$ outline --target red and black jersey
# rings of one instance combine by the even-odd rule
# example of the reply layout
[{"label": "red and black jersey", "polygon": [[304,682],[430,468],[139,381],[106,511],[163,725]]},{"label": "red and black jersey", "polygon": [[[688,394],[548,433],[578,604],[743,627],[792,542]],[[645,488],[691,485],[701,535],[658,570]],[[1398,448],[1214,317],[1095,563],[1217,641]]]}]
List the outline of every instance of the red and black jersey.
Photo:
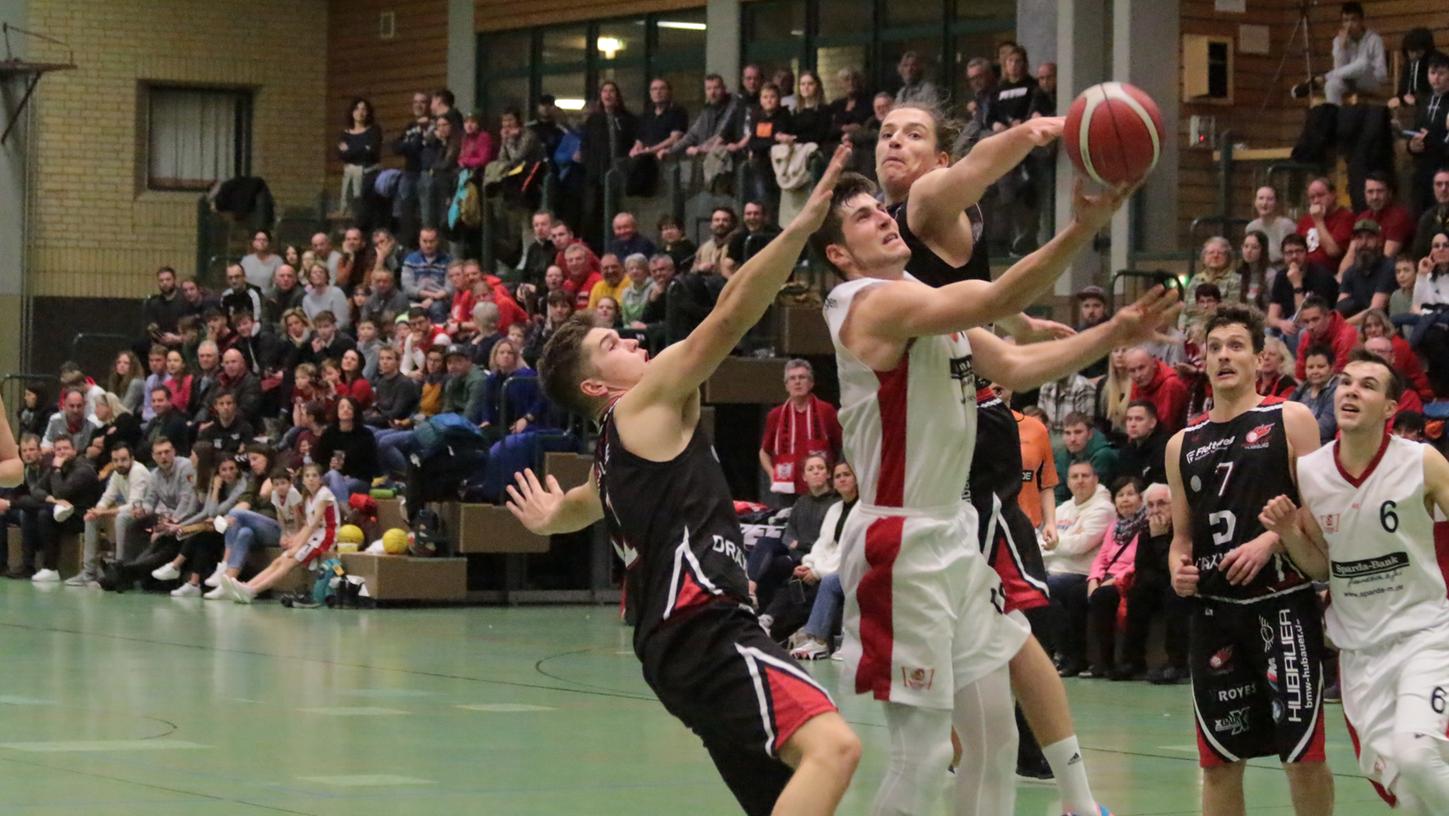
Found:
[{"label": "red and black jersey", "polygon": [[627,568],[627,590],[639,610],[634,649],[642,655],[642,644],[654,630],[680,622],[701,608],[717,603],[742,604],[749,597],[743,538],[725,476],[706,434],[697,427],[683,452],[668,462],[649,461],[628,451],[619,437],[612,406],[605,414],[595,456],[595,473],[608,531],[614,547]]},{"label": "red and black jersey", "polygon": [[1266,532],[1258,517],[1268,500],[1283,494],[1300,503],[1292,477],[1282,398],[1266,397],[1255,407],[1227,421],[1214,423],[1206,414],[1194,420],[1184,431],[1179,464],[1190,512],[1194,561],[1200,572],[1199,595],[1203,598],[1234,603],[1247,603],[1309,587],[1308,580],[1286,555],[1276,555],[1248,585],[1230,586],[1217,566],[1230,551]]}]

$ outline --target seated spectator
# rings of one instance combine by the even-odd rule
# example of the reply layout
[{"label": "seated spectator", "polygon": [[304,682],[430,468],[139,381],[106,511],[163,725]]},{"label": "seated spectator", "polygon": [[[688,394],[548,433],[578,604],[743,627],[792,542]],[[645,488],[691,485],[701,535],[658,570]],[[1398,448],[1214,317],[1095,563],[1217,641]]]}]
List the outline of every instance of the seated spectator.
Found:
[{"label": "seated spectator", "polygon": [[238,603],[249,604],[261,593],[273,587],[298,566],[307,567],[334,547],[339,512],[336,499],[324,483],[321,465],[313,463],[303,467],[302,480],[306,522],[295,535],[282,541],[284,552],[260,573],[244,583],[224,573],[220,576],[220,586]]},{"label": "seated spectator", "polygon": [[469,354],[476,364],[486,365],[494,344],[504,336],[499,330],[500,315],[498,306],[489,300],[476,303],[473,307],[471,318],[466,325],[471,328],[471,334],[466,344],[469,348]]},{"label": "seated spectator", "polygon": [[342,500],[354,493],[364,493],[370,490],[372,481],[380,472],[376,437],[361,422],[362,409],[359,403],[349,396],[342,396],[337,402],[336,421],[326,428],[319,439],[314,455],[314,461],[325,464],[328,469],[324,476],[324,480],[335,496]]},{"label": "seated spectator", "polygon": [[[180,284],[182,299],[182,317],[199,317],[209,308],[216,308],[218,304],[195,279],[187,277],[183,279]],[[178,329],[181,324],[178,318]]]},{"label": "seated spectator", "polygon": [[1413,305],[1413,297],[1417,274],[1415,261],[1407,255],[1401,255],[1394,260],[1395,291],[1390,294],[1387,311],[1397,331],[1401,315],[1412,319]]},{"label": "seated spectator", "polygon": [[[767,611],[777,607],[775,600],[778,593],[784,592],[803,556],[810,551],[819,535],[826,511],[839,500],[832,488],[831,470],[824,454],[809,454],[802,463],[806,491],[792,507],[783,537],[766,539],[751,549],[746,567],[750,591],[757,600],[758,608],[766,611],[760,618],[760,624],[773,638],[780,639],[773,628],[775,620]],[[806,605],[803,598],[796,603],[785,602],[778,607],[793,612],[780,628],[786,634],[799,627],[801,610],[795,608]]]},{"label": "seated spectator", "polygon": [[361,309],[361,318],[375,321],[379,326],[407,313],[410,304],[406,295],[396,287],[393,273],[385,269],[376,269],[370,273],[371,291]]},{"label": "seated spectator", "polygon": [[1135,570],[1138,545],[1149,530],[1141,493],[1141,482],[1133,477],[1124,475],[1113,484],[1113,501],[1117,514],[1117,521],[1106,533],[1094,559],[1086,584],[1085,610],[1091,637],[1097,647],[1097,662],[1090,668],[1090,676],[1118,680],[1131,680],[1146,667],[1118,660],[1116,634],[1118,611],[1123,599],[1124,587],[1131,583]]},{"label": "seated spectator", "polygon": [[408,311],[407,318],[409,332],[402,347],[401,369],[404,374],[418,381],[423,380],[426,355],[434,348],[441,349],[450,345],[451,339],[442,326],[434,325],[428,312],[422,306],[414,306]]},{"label": "seated spectator", "polygon": [[1262,186],[1256,190],[1254,204],[1255,218],[1246,225],[1245,233],[1260,232],[1266,235],[1270,261],[1276,264],[1283,260],[1281,248],[1283,239],[1288,235],[1296,233],[1296,222],[1280,213],[1279,198],[1276,189],[1270,186]]},{"label": "seated spectator", "polygon": [[[809,616],[796,635],[796,644],[791,653],[796,659],[813,660],[829,656],[834,633],[840,628],[844,594],[838,573],[840,557],[839,545],[843,528],[859,498],[855,474],[846,462],[837,462],[832,473],[832,484],[839,499],[829,506],[820,526],[820,533],[810,551],[803,556],[792,577],[801,583],[803,597],[814,596],[808,607]],[[774,629],[788,631],[788,611],[782,607],[773,614]],[[794,600],[787,592],[776,596],[788,602]]]},{"label": "seated spectator", "polygon": [[313,334],[311,321],[301,309],[291,309],[284,314],[282,322],[283,332],[279,340],[271,368],[274,372],[279,371],[283,373],[287,386],[291,386],[291,374],[299,364],[312,362],[315,358],[313,347]]},{"label": "seated spectator", "polygon": [[1429,253],[1418,262],[1412,309],[1413,319],[1400,321],[1413,326],[1410,336],[1410,345],[1426,356],[1431,382],[1436,393],[1449,395],[1449,349],[1449,233],[1439,232],[1432,237]]},{"label": "seated spectator", "polygon": [[227,390],[218,390],[212,398],[210,420],[200,426],[196,439],[198,445],[205,443],[221,454],[232,456],[240,454],[244,446],[256,435],[250,423],[240,414],[234,392]]},{"label": "seated spectator", "polygon": [[235,398],[237,414],[247,423],[261,423],[262,392],[260,380],[248,367],[245,359],[240,350],[233,348],[222,354],[222,370],[217,379],[215,394],[228,393]]},{"label": "seated spectator", "polygon": [[786,504],[809,492],[804,477],[803,467],[806,457],[819,454],[828,462],[840,456],[842,433],[835,407],[814,395],[815,380],[812,367],[808,361],[796,357],[785,364],[784,384],[788,397],[785,403],[770,410],[767,415],[759,453],[760,466],[770,482],[771,493],[783,497]]},{"label": "seated spectator", "polygon": [[[485,274],[479,261],[470,259],[463,263],[464,289],[460,292],[455,292],[452,303],[455,308],[451,318],[463,320],[461,327],[473,332],[477,328],[469,324],[474,305],[483,302],[490,302],[496,305],[499,311],[499,331],[505,331],[514,323],[528,320],[528,314],[515,300],[502,280],[495,275]],[[460,304],[466,308],[459,313],[456,307]]]},{"label": "seated spectator", "polygon": [[1289,343],[1295,343],[1299,330],[1295,320],[1304,301],[1310,295],[1316,295],[1326,303],[1333,303],[1338,297],[1338,284],[1331,270],[1308,260],[1308,242],[1301,236],[1294,234],[1285,238],[1282,243],[1284,270],[1275,277],[1267,317],[1268,326],[1275,328]]},{"label": "seated spectator", "polygon": [[152,449],[160,439],[179,440],[176,444],[183,455],[189,455],[190,446],[187,442],[189,435],[186,416],[174,406],[170,393],[165,387],[159,387],[152,390],[151,399],[153,418],[142,426],[142,440],[140,444],[138,458],[149,464],[154,462]]},{"label": "seated spectator", "polygon": [[[1416,229],[1413,256],[1419,259],[1431,253],[1433,236],[1449,232],[1449,167],[1439,163],[1432,172],[1432,191],[1433,203],[1422,212]],[[1436,96],[1441,107],[1449,107],[1449,57],[1445,57],[1445,66],[1442,72],[1435,72],[1443,75],[1445,90]],[[1449,124],[1444,124],[1439,131],[1439,137],[1442,141],[1443,161],[1449,162]]]},{"label": "seated spectator", "polygon": [[1329,308],[1326,302],[1315,295],[1305,299],[1299,311],[1299,322],[1304,326],[1298,340],[1298,350],[1295,374],[1299,379],[1305,378],[1304,359],[1310,347],[1319,346],[1329,348],[1333,354],[1333,372],[1339,372],[1347,362],[1350,352],[1358,343],[1357,331],[1336,311]]},{"label": "seated spectator", "polygon": [[[1401,372],[1396,369],[1394,360],[1395,356],[1395,350],[1391,341],[1388,337],[1381,336],[1367,339],[1362,346],[1364,350],[1382,360],[1395,377],[1400,378],[1401,382],[1405,381]],[[1396,411],[1401,410],[1412,413],[1423,413],[1424,405],[1417,392],[1412,388],[1406,385],[1398,398]]]},{"label": "seated spectator", "polygon": [[1389,297],[1395,287],[1392,258],[1385,256],[1380,250],[1380,228],[1377,222],[1363,218],[1355,226],[1354,238],[1344,259],[1340,274],[1341,281],[1336,310],[1355,326],[1360,322],[1365,311],[1371,309],[1381,310],[1387,307]]},{"label": "seated spectator", "polygon": [[313,456],[322,434],[326,429],[329,409],[326,404],[318,400],[299,402],[293,405],[292,426],[284,436],[281,443],[282,461],[286,466],[295,470],[308,461],[314,461]]},{"label": "seated spectator", "polygon": [[1168,433],[1173,433],[1185,426],[1188,398],[1188,388],[1175,371],[1164,362],[1154,357],[1146,350],[1139,347],[1128,351],[1126,361],[1129,375],[1132,381],[1131,401],[1147,400],[1154,404],[1159,423],[1165,427]]},{"label": "seated spectator", "polygon": [[232,348],[241,352],[248,370],[260,377],[267,367],[280,354],[280,341],[272,332],[266,331],[250,312],[238,311],[232,317],[235,330]]},{"label": "seated spectator", "polygon": [[648,304],[652,283],[650,278],[648,257],[642,254],[632,254],[624,259],[625,281],[619,292],[619,324],[627,328],[644,329],[642,318]]},{"label": "seated spectator", "polygon": [[51,399],[48,386],[42,381],[26,382],[23,394],[21,408],[19,412],[17,431],[22,434],[33,434],[39,439],[45,432],[51,418],[56,411],[55,402]]},{"label": "seated spectator", "polygon": [[401,287],[406,296],[428,313],[434,322],[441,322],[446,319],[449,295],[446,286],[447,269],[452,259],[447,253],[441,250],[438,230],[429,226],[419,232],[419,249],[408,255],[403,265],[401,275]]},{"label": "seated spectator", "polygon": [[1317,264],[1328,270],[1336,270],[1347,250],[1352,237],[1354,222],[1353,212],[1338,205],[1334,183],[1326,177],[1320,177],[1311,181],[1307,188],[1308,212],[1298,220],[1297,233],[1305,239],[1307,247],[1307,259],[1310,264]]},{"label": "seated spectator", "polygon": [[72,450],[84,450],[93,432],[99,423],[92,421],[87,415],[85,394],[81,389],[72,387],[65,390],[61,399],[61,411],[51,416],[41,439],[41,450],[50,453],[56,441],[63,438],[70,439]]},{"label": "seated spectator", "polygon": [[193,391],[194,380],[180,351],[172,350],[167,353],[166,368],[166,377],[162,384],[168,392],[171,403],[181,414],[186,414],[191,405],[191,399]]},{"label": "seated spectator", "polygon": [[1423,401],[1433,401],[1434,395],[1422,362],[1412,349],[1408,341],[1396,332],[1388,315],[1380,310],[1369,310],[1365,315],[1360,327],[1365,346],[1368,341],[1378,338],[1388,339],[1390,343],[1391,355],[1388,361],[1393,369],[1403,378],[1406,390],[1413,390]]},{"label": "seated spectator", "polygon": [[361,376],[370,382],[375,376],[376,372],[378,351],[386,344],[384,340],[380,338],[377,324],[369,319],[358,321],[355,325],[357,340],[356,350],[362,361],[362,367]]},{"label": "seated spectator", "polygon": [[264,307],[264,319],[270,324],[281,324],[286,313],[294,309],[300,310],[307,291],[301,284],[296,270],[293,266],[284,264],[278,268],[274,276],[270,294],[267,298]]},{"label": "seated spectator", "polygon": [[581,244],[569,245],[565,253],[565,270],[566,276],[563,284],[564,290],[575,298],[575,310],[587,309],[594,286],[602,280],[597,259]]},{"label": "seated spectator", "polygon": [[736,232],[730,240],[726,257],[721,259],[718,270],[723,279],[728,279],[744,263],[773,239],[781,231],[769,220],[767,208],[762,202],[746,202],[743,209],[743,221],[744,229]]},{"label": "seated spectator", "polygon": [[[1056,453],[1056,469],[1058,473],[1068,472],[1070,465],[1075,462],[1084,461],[1091,464],[1098,480],[1115,478],[1119,468],[1119,455],[1105,435],[1095,430],[1089,417],[1080,413],[1070,413],[1063,419],[1062,446]],[[1059,484],[1055,491],[1060,503],[1070,497],[1070,487]]]},{"label": "seated spectator", "polygon": [[254,491],[249,476],[242,473],[235,456],[222,456],[217,459],[201,506],[190,515],[167,526],[181,545],[175,557],[151,571],[151,577],[161,583],[183,579],[182,583],[169,593],[173,598],[202,597],[201,581],[215,574],[224,560],[225,542],[223,534],[214,529],[216,520],[225,517]]},{"label": "seated spectator", "polygon": [[[1200,265],[1185,287],[1184,292],[1196,294],[1201,286],[1210,284],[1217,288],[1219,301],[1237,302],[1243,300],[1243,294],[1241,277],[1233,265],[1233,255],[1231,243],[1224,238],[1216,236],[1206,240],[1201,252]],[[1179,328],[1185,331],[1188,326],[1202,321],[1203,312],[1194,299],[1187,302],[1179,320]]]},{"label": "seated spectator", "polygon": [[321,263],[314,263],[308,270],[309,289],[302,302],[302,310],[315,324],[319,313],[330,312],[340,327],[344,329],[350,327],[351,305],[345,293],[329,283],[327,267]]},{"label": "seated spectator", "polygon": [[782,104],[780,89],[772,83],[766,83],[760,90],[758,106],[752,108],[748,115],[749,128],[733,147],[745,154],[748,164],[746,177],[746,195],[752,200],[778,202],[780,193],[770,158],[770,150],[794,129],[791,111]]},{"label": "seated spectator", "polygon": [[135,353],[129,350],[119,352],[113,362],[112,370],[107,379],[104,390],[117,396],[129,412],[138,413],[145,398],[144,387],[145,374]]},{"label": "seated spectator", "polygon": [[463,132],[458,160],[459,167],[472,171],[475,175],[481,172],[484,166],[494,160],[497,150],[491,134],[482,127],[481,116],[475,112],[463,116]]},{"label": "seated spectator", "polygon": [[684,231],[678,220],[667,214],[660,217],[657,223],[657,227],[660,237],[658,251],[668,254],[674,259],[676,268],[688,267],[692,262],[697,246],[685,236]]},{"label": "seated spectator", "polygon": [[0,552],[8,562],[9,546],[9,528],[13,525],[20,528],[22,560],[9,567],[4,577],[22,580],[31,578],[35,572],[35,553],[40,550],[38,526],[40,513],[45,509],[42,503],[45,493],[45,484],[50,472],[50,468],[41,451],[38,434],[28,432],[21,435],[19,450],[23,466],[21,483],[14,488],[8,489],[0,500]]},{"label": "seated spectator", "polygon": [[342,260],[342,254],[334,248],[329,234],[323,230],[311,235],[309,246],[315,262],[326,265],[329,274],[328,280],[331,285],[338,285],[338,270]]},{"label": "seated spectator", "polygon": [[728,92],[724,79],[720,75],[712,73],[704,77],[705,101],[700,111],[685,133],[668,151],[671,156],[685,155],[692,157],[726,147],[737,140],[743,117],[743,110],[749,105],[748,101],[738,100]]},{"label": "seated spectator", "polygon": [[1383,40],[1378,33],[1365,28],[1363,7],[1359,2],[1347,2],[1342,5],[1340,30],[1335,36],[1332,43],[1333,69],[1323,75],[1313,77],[1307,82],[1295,85],[1291,92],[1295,99],[1309,96],[1309,88],[1322,88],[1328,105],[1344,106],[1348,94],[1379,95],[1387,89],[1389,77]]},{"label": "seated spectator", "polygon": [[1394,414],[1392,426],[1392,434],[1416,442],[1425,442],[1426,421],[1424,415],[1412,412],[1399,411]]},{"label": "seated spectator", "polygon": [[373,245],[371,249],[369,263],[366,267],[370,270],[386,269],[400,276],[407,254],[391,231],[385,228],[378,228],[373,231],[372,236]]},{"label": "seated spectator", "polygon": [[[1259,355],[1259,364],[1256,388],[1257,393],[1264,396],[1275,396],[1287,399],[1298,385],[1292,374],[1294,369],[1293,358],[1283,340],[1275,336],[1265,337],[1264,350]],[[1149,484],[1162,480],[1148,480]]]},{"label": "seated spectator", "polygon": [[54,440],[49,472],[42,483],[40,491],[34,495],[40,500],[41,506],[37,514],[34,539],[23,539],[23,564],[36,564],[36,547],[40,549],[39,569],[30,577],[34,583],[59,583],[60,538],[64,534],[80,534],[84,527],[84,515],[98,503],[103,487],[94,469],[83,456],[79,456],[77,448],[70,437],[62,435]]},{"label": "seated spectator", "polygon": [[1118,474],[1137,478],[1145,484],[1155,483],[1165,479],[1165,451],[1170,435],[1158,422],[1155,407],[1150,401],[1135,401],[1129,405],[1126,421],[1127,442],[1120,452]]},{"label": "seated spectator", "polygon": [[84,455],[102,479],[109,477],[112,452],[117,445],[124,445],[129,448],[139,443],[141,436],[141,421],[126,408],[115,394],[108,392],[96,404],[94,414],[90,417],[91,423],[95,426],[84,448]]},{"label": "seated spectator", "polygon": [[359,422],[362,412],[370,407],[374,396],[371,384],[363,374],[364,363],[361,353],[355,349],[347,349],[336,362],[337,380],[333,385],[338,397],[345,396],[352,398],[359,405]]},{"label": "seated spectator", "polygon": [[420,391],[418,384],[401,373],[399,367],[400,355],[397,349],[391,346],[382,346],[378,353],[378,372],[374,381],[374,401],[370,408],[363,410],[363,423],[374,428],[383,429],[405,427],[417,407]]},{"label": "seated spectator", "polygon": [[546,160],[543,146],[533,132],[524,126],[521,114],[517,108],[510,107],[504,109],[500,115],[499,128],[499,148],[496,162],[505,170],[521,165],[529,165]]},{"label": "seated spectator", "polygon": [[167,265],[157,269],[157,293],[147,297],[142,306],[143,321],[146,328],[146,340],[150,343],[170,346],[179,345],[180,339],[177,330],[178,321],[185,312],[184,305],[177,288],[177,280],[175,270]]},{"label": "seated spectator", "polygon": [[85,511],[82,517],[84,538],[81,571],[64,582],[66,586],[87,587],[100,578],[99,532],[104,519],[113,519],[110,535],[117,560],[128,560],[136,555],[131,546],[133,542],[134,508],[142,503],[149,479],[149,470],[133,458],[130,444],[118,441],[111,450],[111,469],[103,492],[96,505]]},{"label": "seated spectator", "polygon": [[345,292],[351,292],[357,288],[365,288],[368,284],[368,273],[372,268],[373,259],[371,249],[367,244],[361,228],[351,227],[345,230],[339,262],[336,268],[333,283]]},{"label": "seated spectator", "polygon": [[836,76],[841,91],[829,106],[831,122],[831,137],[828,143],[821,148],[827,152],[833,151],[833,146],[847,139],[852,139],[864,129],[872,116],[872,102],[870,94],[866,92],[864,78],[860,71],[852,67],[839,69]]},{"label": "seated spectator", "polygon": [[590,290],[585,308],[595,310],[600,300],[607,297],[618,303],[621,299],[625,290],[629,287],[630,283],[625,276],[624,266],[619,255],[607,253],[600,258],[600,268],[601,278]]},{"label": "seated spectator", "polygon": [[1061,435],[1066,417],[1074,413],[1089,417],[1096,417],[1097,386],[1080,373],[1069,373],[1059,379],[1043,384],[1039,391],[1037,402],[1045,417],[1048,430],[1055,436]]},{"label": "seated spectator", "polygon": [[619,304],[614,298],[606,296],[599,299],[593,310],[595,324],[601,327],[615,329],[620,328],[619,319]]},{"label": "seated spectator", "polygon": [[1338,383],[1338,377],[1334,366],[1335,354],[1333,348],[1323,345],[1304,346],[1302,357],[1303,382],[1294,392],[1291,399],[1307,406],[1316,418],[1319,428],[1320,441],[1325,444],[1332,440],[1338,431],[1334,411],[1334,397]]},{"label": "seated spectator", "polygon": [[197,470],[189,458],[178,457],[176,447],[169,438],[161,437],[153,443],[151,452],[156,464],[149,474],[145,493],[140,505],[132,505],[133,521],[138,531],[149,531],[150,540],[139,554],[130,559],[113,561],[106,564],[99,582],[105,590],[120,592],[130,589],[134,583],[152,570],[173,559],[179,550],[179,542],[168,532],[175,521],[190,516],[200,504],[196,488]]},{"label": "seated spectator", "polygon": [[269,291],[276,271],[283,263],[283,259],[271,252],[270,241],[272,236],[268,230],[261,229],[254,232],[251,245],[253,252],[242,258],[240,263],[247,283],[264,291]]},{"label": "seated spectator", "polygon": [[546,305],[546,313],[543,320],[537,324],[524,348],[524,357],[532,366],[541,354],[544,346],[558,328],[573,315],[574,298],[562,290],[548,293]]},{"label": "seated spectator", "polygon": [[[554,248],[553,265],[562,268],[566,268],[565,253],[570,246],[581,245],[588,249],[583,239],[576,236],[569,224],[561,219],[555,218],[550,231],[550,239]],[[596,262],[591,249],[588,250],[592,260]]]},{"label": "seated spectator", "polygon": [[620,212],[614,218],[612,224],[613,237],[608,243],[606,251],[620,258],[633,254],[653,255],[656,250],[655,245],[647,238],[639,233],[637,220],[633,214],[628,212]]},{"label": "seated spectator", "polygon": [[279,546],[284,539],[295,536],[305,523],[302,494],[294,487],[291,473],[284,467],[277,467],[269,472],[258,473],[256,465],[258,458],[270,465],[270,457],[258,451],[249,453],[249,461],[252,465],[251,477],[254,484],[260,481],[255,504],[240,501],[226,516],[227,523],[224,535],[224,554],[215,574],[202,582],[212,590],[202,595],[205,600],[222,600],[231,597],[221,583],[223,574],[235,580],[243,569],[252,549]]},{"label": "seated spectator", "polygon": [[1048,583],[1056,624],[1053,640],[1058,646],[1060,656],[1058,667],[1062,677],[1078,676],[1086,666],[1085,613],[1085,587],[1088,575],[1104,536],[1114,516],[1112,499],[1107,489],[1099,483],[1097,473],[1086,460],[1072,462],[1067,473],[1068,499],[1058,505],[1056,512],[1057,536],[1042,541],[1043,558],[1048,574]]},{"label": "seated spectator", "polygon": [[[163,346],[156,344],[151,347],[148,353],[147,362],[148,372],[144,380],[142,398],[143,407],[138,411],[142,421],[148,421],[154,416],[150,404],[150,394],[156,387],[162,387],[167,376],[166,365],[167,349]],[[22,426],[25,419],[22,415]]]},{"label": "seated spectator", "polygon": [[1382,254],[1390,258],[1395,258],[1412,245],[1415,225],[1414,219],[1408,209],[1396,201],[1393,184],[1387,173],[1372,171],[1364,176],[1364,198],[1367,208],[1356,216],[1356,223],[1369,220],[1379,224],[1382,243]]},{"label": "seated spectator", "polygon": [[723,274],[724,262],[730,259],[731,238],[736,226],[736,215],[730,207],[717,207],[711,214],[709,238],[696,250],[694,264],[691,271],[703,275]]},{"label": "seated spectator", "polygon": [[1176,684],[1189,680],[1188,664],[1189,623],[1192,605],[1173,590],[1168,566],[1172,539],[1171,493],[1164,483],[1152,483],[1144,491],[1148,527],[1139,538],[1132,582],[1127,591],[1126,627],[1123,638],[1124,670],[1134,674],[1145,669],[1147,638],[1153,621],[1160,615],[1166,622],[1164,645],[1168,665],[1147,672],[1147,680],[1155,684]]},{"label": "seated spectator", "polygon": [[1238,268],[1238,274],[1245,302],[1266,313],[1268,296],[1276,279],[1279,269],[1270,263],[1267,251],[1269,240],[1265,233],[1258,231],[1245,233],[1241,248],[1241,258]]},{"label": "seated spectator", "polygon": [[244,310],[254,314],[262,314],[263,297],[261,288],[247,282],[244,271],[240,264],[229,264],[226,269],[226,279],[228,287],[222,291],[220,299],[221,310],[226,316],[240,310]]},{"label": "seated spectator", "polygon": [[542,413],[543,409],[540,405],[541,394],[536,387],[504,389],[511,377],[537,377],[536,371],[526,364],[518,348],[510,340],[504,339],[494,344],[486,363],[486,369],[475,368],[474,372],[487,371],[482,394],[481,419],[478,423],[491,443],[510,433],[521,432]]}]

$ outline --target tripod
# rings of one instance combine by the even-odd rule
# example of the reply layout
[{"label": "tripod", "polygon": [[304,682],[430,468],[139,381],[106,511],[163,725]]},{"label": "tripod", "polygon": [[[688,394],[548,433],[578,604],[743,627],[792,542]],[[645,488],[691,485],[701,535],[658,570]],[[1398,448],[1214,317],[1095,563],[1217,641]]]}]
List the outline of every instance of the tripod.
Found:
[{"label": "tripod", "polygon": [[[1270,90],[1276,92],[1281,82],[1294,45],[1302,37],[1302,51],[1305,67],[1305,80],[1311,83],[1313,78],[1310,35],[1310,9],[1318,0],[1300,0],[1298,19],[1284,47],[1284,51],[1270,85]],[[1265,94],[1259,112],[1266,111],[1270,99],[1275,98],[1275,93]]]}]

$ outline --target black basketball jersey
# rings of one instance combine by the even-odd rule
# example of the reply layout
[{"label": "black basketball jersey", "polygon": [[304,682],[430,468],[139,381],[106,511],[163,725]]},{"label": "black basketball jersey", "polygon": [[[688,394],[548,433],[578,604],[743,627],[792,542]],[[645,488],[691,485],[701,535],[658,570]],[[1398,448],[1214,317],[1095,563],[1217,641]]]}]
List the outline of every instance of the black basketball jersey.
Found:
[{"label": "black basketball jersey", "polygon": [[[979,512],[990,511],[992,494],[999,497],[1004,505],[1014,502],[1019,491],[1022,471],[1019,435],[1016,421],[1008,406],[996,397],[985,381],[978,380],[977,438],[970,469],[969,492]],[[966,209],[973,231],[973,249],[971,258],[962,266],[952,266],[933,251],[909,228],[906,200],[887,207],[897,224],[901,238],[913,252],[907,270],[913,277],[930,286],[937,288],[963,280],[991,281],[989,257],[984,239],[984,214],[978,204]]]},{"label": "black basketball jersey", "polygon": [[705,433],[697,427],[684,451],[669,462],[653,462],[627,451],[619,437],[612,406],[605,414],[595,456],[595,475],[611,542],[627,568],[626,587],[639,612],[635,635],[635,650],[642,655],[642,644],[655,629],[685,620],[696,610],[718,602],[741,604],[748,596],[743,538],[724,473]]},{"label": "black basketball jersey", "polygon": [[1180,471],[1189,506],[1192,529],[1192,557],[1200,573],[1198,595],[1211,600],[1245,603],[1308,587],[1308,581],[1286,555],[1275,555],[1248,585],[1231,586],[1217,566],[1228,552],[1266,532],[1258,517],[1267,501],[1284,494],[1298,503],[1298,494],[1290,473],[1290,454],[1283,417],[1283,399],[1269,396],[1253,408],[1226,422],[1213,422],[1205,415],[1185,429],[1180,455]]}]

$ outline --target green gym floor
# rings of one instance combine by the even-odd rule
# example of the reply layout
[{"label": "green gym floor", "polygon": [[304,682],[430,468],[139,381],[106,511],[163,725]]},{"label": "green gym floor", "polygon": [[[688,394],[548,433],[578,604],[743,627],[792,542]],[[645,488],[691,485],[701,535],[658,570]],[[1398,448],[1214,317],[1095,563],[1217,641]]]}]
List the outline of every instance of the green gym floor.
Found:
[{"label": "green gym floor", "polygon": [[[266,601],[252,607],[0,581],[0,814],[348,814],[541,814],[737,814],[698,742],[651,698],[613,609],[593,607],[290,610]],[[1097,795],[1121,816],[1197,813],[1198,786],[1188,689],[1073,679],[1068,686]],[[864,761],[840,812],[864,815],[882,772],[885,744],[880,712],[870,700],[837,696],[865,745]],[[1329,706],[1328,724],[1339,814],[1389,814],[1356,770],[1338,706]],[[1275,763],[1255,761],[1246,774],[1251,814],[1291,814],[1286,784]],[[1057,813],[1051,785],[1022,784],[1016,813],[1046,816]],[[809,667],[834,692],[839,664],[822,660]]]}]

